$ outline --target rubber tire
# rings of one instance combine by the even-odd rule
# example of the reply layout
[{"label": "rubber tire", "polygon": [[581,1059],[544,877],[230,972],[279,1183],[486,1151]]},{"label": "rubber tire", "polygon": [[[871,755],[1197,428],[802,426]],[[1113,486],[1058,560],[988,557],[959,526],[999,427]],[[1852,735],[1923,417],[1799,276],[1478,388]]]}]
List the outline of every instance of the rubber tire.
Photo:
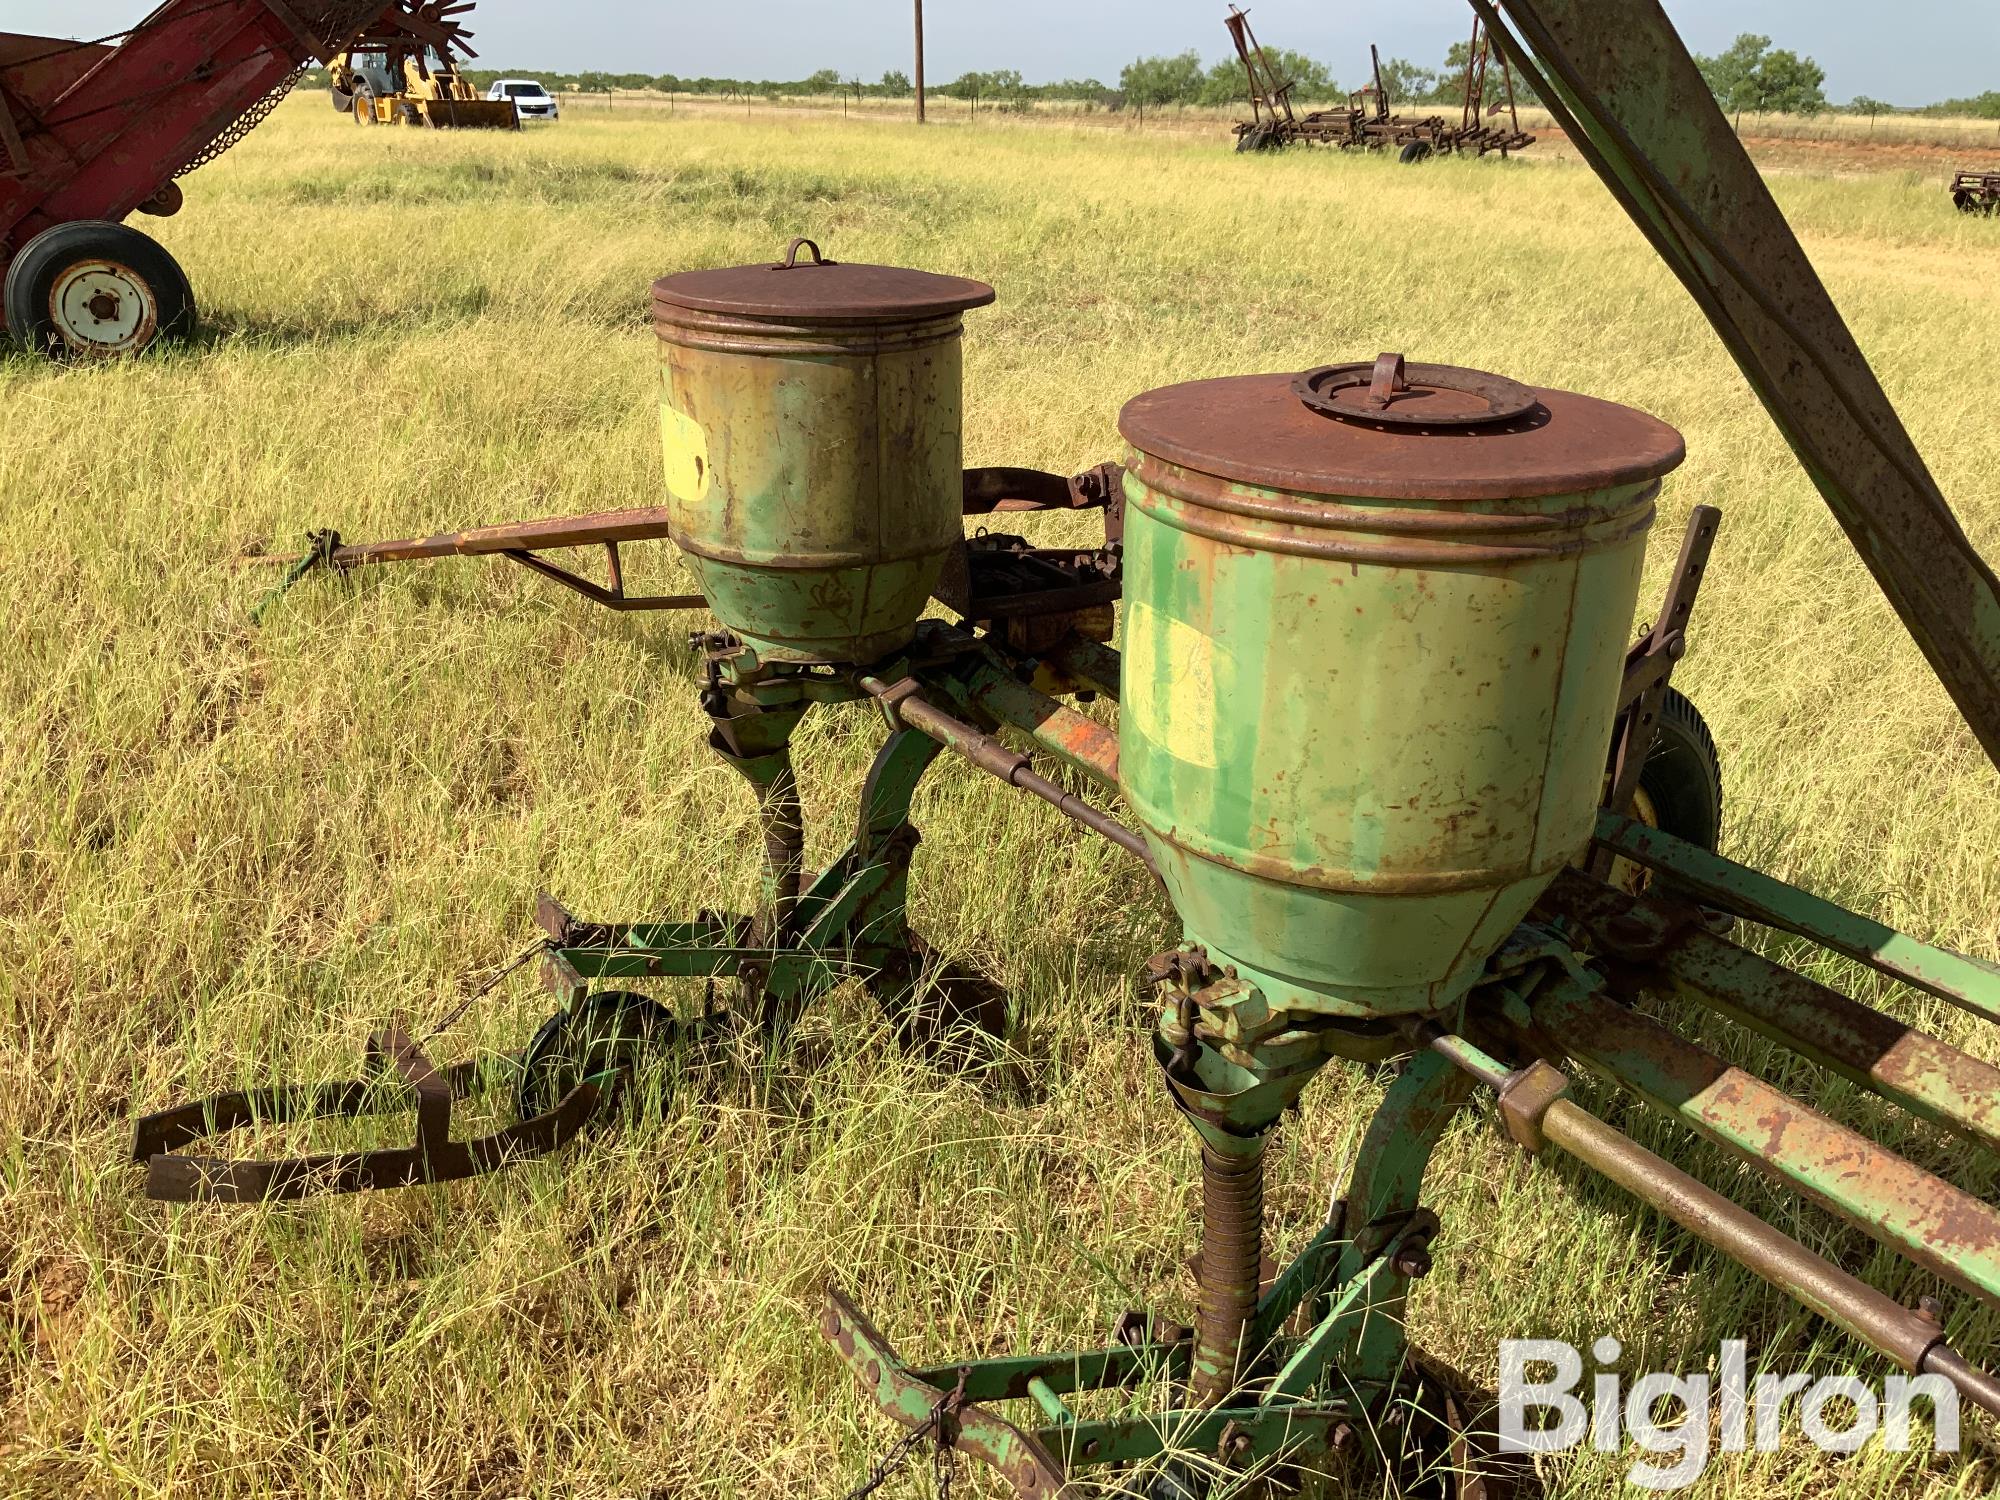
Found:
[{"label": "rubber tire", "polygon": [[185,342],[196,331],[196,299],[184,271],[165,248],[138,230],[111,221],[80,220],[54,226],[29,240],[9,264],[0,298],[8,328],[23,345],[59,360],[81,355],[63,339],[48,311],[49,296],[61,274],[80,260],[115,259],[134,273],[151,291],[158,316],[154,335],[146,343],[124,353],[127,357],[157,343]]},{"label": "rubber tire", "polygon": [[[350,111],[357,124],[367,127],[379,124],[372,107],[375,96],[372,87],[365,82],[357,83],[352,97],[353,101]],[[365,111],[360,107],[363,100],[368,101],[370,107]]]},{"label": "rubber tire", "polygon": [[1684,695],[1669,686],[1663,700],[1652,747],[1638,782],[1657,815],[1657,826],[1674,837],[1714,853],[1719,846],[1723,813],[1723,781],[1719,755],[1710,729],[1693,703]]},{"label": "rubber tire", "polygon": [[1406,143],[1400,151],[1398,159],[1402,164],[1409,165],[1419,164],[1428,159],[1434,152],[1430,143],[1420,140],[1414,140]]}]

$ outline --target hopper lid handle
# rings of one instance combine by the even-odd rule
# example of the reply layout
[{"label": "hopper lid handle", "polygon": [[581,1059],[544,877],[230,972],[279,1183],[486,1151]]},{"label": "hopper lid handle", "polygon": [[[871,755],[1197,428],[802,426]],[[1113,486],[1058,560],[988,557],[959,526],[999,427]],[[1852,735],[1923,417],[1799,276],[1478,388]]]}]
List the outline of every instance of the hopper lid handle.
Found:
[{"label": "hopper lid handle", "polygon": [[1393,393],[1408,391],[1404,356],[1400,353],[1385,352],[1380,355],[1374,365],[1368,391],[1359,404],[1370,410],[1379,411],[1387,407]]},{"label": "hopper lid handle", "polygon": [[802,247],[809,250],[812,258],[809,264],[813,266],[832,265],[837,263],[823,257],[820,247],[815,241],[805,236],[796,236],[789,242],[783,260],[774,265],[772,269],[792,269],[798,266],[798,254]]},{"label": "hopper lid handle", "polygon": [[1323,366],[1300,374],[1292,382],[1292,391],[1305,406],[1321,415],[1373,427],[1456,429],[1501,427],[1540,410],[1535,392],[1518,382],[1487,372],[1437,364],[1407,363],[1401,353],[1383,353],[1375,361]]}]

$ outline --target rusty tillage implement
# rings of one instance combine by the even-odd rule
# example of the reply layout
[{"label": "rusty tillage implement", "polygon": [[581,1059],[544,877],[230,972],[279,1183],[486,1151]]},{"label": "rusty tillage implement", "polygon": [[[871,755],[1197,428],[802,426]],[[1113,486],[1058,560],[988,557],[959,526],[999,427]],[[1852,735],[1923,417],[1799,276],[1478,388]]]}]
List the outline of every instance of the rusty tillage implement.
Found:
[{"label": "rusty tillage implement", "polygon": [[1465,68],[1459,80],[1460,114],[1455,124],[1442,115],[1415,117],[1394,113],[1376,49],[1371,45],[1372,84],[1350,94],[1346,108],[1298,113],[1290,97],[1297,84],[1284,76],[1258,42],[1243,11],[1232,5],[1225,22],[1245,72],[1253,118],[1234,125],[1238,151],[1270,150],[1301,143],[1331,145],[1343,150],[1397,150],[1401,161],[1412,165],[1439,153],[1508,154],[1533,144],[1534,136],[1521,131],[1511,70],[1503,54],[1497,61],[1503,99],[1486,106],[1489,72],[1497,60],[1483,21],[1475,17]]},{"label": "rusty tillage implement", "polygon": [[[1192,1326],[1129,1315],[1101,1348],[909,1362],[835,1289],[821,1327],[881,1411],[939,1454],[984,1460],[1025,1500],[1080,1493],[1095,1474],[1170,1496],[1319,1469],[1362,1441],[1450,1444],[1403,1324],[1408,1289],[1464,1231],[1425,1205],[1424,1176],[1451,1120],[1482,1095],[1524,1151],[1562,1150],[1906,1370],[1938,1376],[1988,1412],[2000,1412],[2000,1383],[1953,1350],[1943,1303],[1904,1307],[1616,1130],[1571,1094],[1580,1068],[1716,1144],[1977,1303],[2000,1306],[2000,1210],[1689,1040],[1639,993],[1720,1015],[1973,1146],[2000,1147],[2000,1071],[1761,953],[1754,932],[1784,933],[1987,1019],[2000,1020],[2000,973],[1726,859],[1714,850],[1719,782],[1697,716],[1670,688],[1719,518],[1693,506],[1664,603],[1634,640],[1642,563],[1664,479],[1684,458],[1678,433],[1628,406],[1402,356],[1170,385],[1125,404],[1120,484],[968,477],[961,464],[961,320],[994,294],[975,280],[826,259],[803,242],[777,263],[681,273],[655,283],[668,525],[720,627],[700,634],[711,747],[756,796],[765,854],[759,909],[680,920],[583,921],[544,901],[543,978],[563,1005],[519,1061],[439,1072],[394,1028],[372,1048],[379,1082],[225,1096],[140,1122],[137,1144],[157,1196],[236,1199],[459,1176],[561,1141],[666,1044],[724,1023],[777,1035],[820,993],[856,978],[915,1026],[940,1010],[991,1022],[990,987],[940,964],[907,923],[914,788],[944,753],[1038,798],[1145,864],[1178,914],[1183,940],[1145,965],[1159,1080],[1199,1141],[1202,1218]],[[1506,0],[1507,19],[1479,0],[1488,29],[1707,312],[1988,751],[2000,759],[2000,586],[1965,538],[1655,0]],[[1288,1266],[1264,1265],[1264,1157],[1284,1110],[1330,1065],[1398,1067],[1330,1214]],[[886,730],[839,857],[809,871],[790,740],[815,704],[873,702]],[[414,1148],[264,1164],[176,1154],[216,1129],[415,1099]],[[967,495],[1106,500],[1106,546],[1060,552],[963,532]],[[516,1134],[452,1142],[450,1100],[494,1076],[518,1080]],[[678,1015],[634,985],[730,981],[727,1005]],[[1123,802],[1123,819],[1038,767],[1052,763]],[[1115,732],[1075,705],[1115,699]],[[1460,1495],[1482,1484],[1460,1453]]]},{"label": "rusty tillage implement", "polygon": [[1963,213],[1982,213],[1990,215],[2000,213],[2000,172],[1959,171],[1955,173],[1949,189],[1954,205]]},{"label": "rusty tillage implement", "polygon": [[121,222],[134,213],[173,216],[185,203],[179,180],[224,152],[268,116],[313,62],[324,64],[352,48],[401,56],[466,52],[465,0],[163,0],[127,29],[89,43],[0,32],[0,324],[26,346],[59,358],[128,356],[160,340],[184,339],[195,331],[195,298],[185,273],[163,245]]}]

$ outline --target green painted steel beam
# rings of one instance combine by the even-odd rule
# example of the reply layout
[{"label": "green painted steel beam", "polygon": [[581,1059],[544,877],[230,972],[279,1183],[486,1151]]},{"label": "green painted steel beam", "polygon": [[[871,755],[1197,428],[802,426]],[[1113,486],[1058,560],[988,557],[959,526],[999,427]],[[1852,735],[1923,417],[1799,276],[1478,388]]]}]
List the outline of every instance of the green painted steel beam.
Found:
[{"label": "green painted steel beam", "polygon": [[1022,731],[1040,747],[1106,789],[1117,790],[1119,777],[1118,733],[1063,703],[1020,682],[992,663],[984,663],[961,684],[954,683],[954,695],[962,704],[975,705],[997,721]]},{"label": "green painted steel beam", "polygon": [[1565,978],[1538,991],[1531,1006],[1535,1025],[1579,1061],[1867,1232],[1878,1241],[1995,1306],[2000,1306],[2000,1211],[1675,1034],[1655,1021],[1619,1006],[1574,978]]},{"label": "green painted steel beam", "polygon": [[1675,931],[1664,914],[1574,870],[1559,877],[1537,910],[1579,924],[1601,950],[1632,938],[1635,923],[1647,947],[1657,940],[1659,949],[1638,972],[1642,981],[1655,973],[1676,994],[1706,1006],[1913,1113],[1985,1145],[2000,1149],[2000,1071],[1937,1039],[1697,926]]},{"label": "green painted steel beam", "polygon": [[1083,1421],[1038,1429],[1032,1436],[1070,1469],[1119,1462],[1139,1462],[1182,1453],[1209,1472],[1215,1470],[1224,1433],[1231,1433],[1231,1470],[1290,1454],[1309,1467],[1311,1456],[1334,1449],[1343,1429],[1354,1425],[1363,1413],[1363,1398],[1379,1396],[1380,1387],[1356,1386],[1356,1400],[1339,1404],[1252,1406],[1169,1411],[1116,1419]]},{"label": "green painted steel beam", "polygon": [[1268,1406],[1304,1399],[1310,1392],[1324,1384],[1332,1357],[1342,1350],[1362,1343],[1367,1319],[1386,1315],[1371,1297],[1377,1281],[1391,1275],[1388,1262],[1404,1236],[1399,1234],[1383,1247],[1382,1253],[1342,1286],[1327,1313],[1297,1347],[1259,1397],[1259,1405]]},{"label": "green painted steel beam", "polygon": [[920,1382],[950,1389],[963,1369],[966,1373],[965,1400],[986,1402],[1029,1398],[1033,1382],[1041,1382],[1051,1393],[1059,1395],[1129,1386],[1144,1380],[1178,1380],[1186,1376],[1192,1353],[1191,1337],[1170,1343],[1154,1342],[1044,1354],[1001,1356],[929,1367],[913,1367],[910,1373]]},{"label": "green painted steel beam", "polygon": [[1882,923],[1605,809],[1599,814],[1595,837],[1601,846],[1671,878],[1677,886],[1730,914],[1807,939],[1890,977],[1986,1018],[2000,1021],[2000,967],[1922,942]]},{"label": "green painted steel beam", "polygon": [[2000,762],[2000,581],[1974,550],[1800,244],[1658,0],[1471,0],[1502,50],[1701,307],[1990,757]]}]

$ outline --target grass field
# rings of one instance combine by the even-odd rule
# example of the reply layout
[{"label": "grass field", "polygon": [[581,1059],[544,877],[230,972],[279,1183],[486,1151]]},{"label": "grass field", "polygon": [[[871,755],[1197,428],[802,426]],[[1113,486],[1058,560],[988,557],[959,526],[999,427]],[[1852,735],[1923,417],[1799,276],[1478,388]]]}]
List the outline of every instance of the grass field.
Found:
[{"label": "grass field", "polygon": [[[677,914],[749,902],[757,858],[748,794],[705,750],[683,617],[615,617],[501,566],[459,561],[301,586],[255,630],[245,612],[269,577],[230,561],[326,524],[363,538],[655,501],[660,480],[646,283],[667,270],[762,259],[807,232],[838,258],[905,263],[992,281],[1000,302],[967,318],[967,461],[1070,469],[1119,455],[1118,405],[1163,381],[1406,352],[1640,404],[1686,431],[1690,458],[1666,490],[1647,581],[1656,596],[1690,504],[1722,505],[1726,522],[1682,676],[1723,746],[1731,853],[1921,933],[1989,956],[2000,948],[1995,776],[1696,310],[1587,171],[1519,164],[1232,156],[1224,139],[1043,129],[925,132],[896,123],[584,115],[524,138],[358,131],[315,98],[296,101],[188,185],[187,211],[156,229],[193,276],[210,332],[199,348],[123,367],[66,369],[0,357],[0,949],[0,1495],[838,1496],[890,1438],[813,1332],[821,1285],[837,1277],[912,1355],[1089,1345],[1131,1304],[1188,1316],[1195,1152],[1153,1074],[1133,973],[1176,929],[1130,861],[981,778],[936,774],[921,799],[915,914],[932,941],[1000,975],[1026,1012],[1004,1066],[962,1072],[903,1055],[860,994],[840,991],[769,1068],[683,1079],[652,1125],[603,1133],[563,1157],[442,1189],[255,1210],[149,1204],[125,1158],[130,1114],[255,1078],[345,1076],[384,1018],[423,1028],[528,939],[539,886],[586,916]],[[1418,1341],[1486,1383],[1502,1336],[1626,1339],[1628,1370],[1703,1368],[1728,1336],[1775,1369],[1888,1369],[1565,1160],[1527,1161],[1475,1110],[1440,1150],[1431,1195],[1445,1235],[1412,1309]],[[2000,365],[2000,221],[1960,217],[1932,181],[1888,174],[1852,181],[1788,174],[1775,189],[1975,541],[2000,556],[2000,445],[1986,373]],[[1969,1422],[1970,1459],[1810,1451],[1717,1459],[1701,1497],[1988,1495],[2000,1472]],[[1279,1138],[1271,1194],[1281,1254],[1307,1233],[1383,1080],[1332,1068]],[[1901,1298],[1928,1280],[1632,1109],[1598,1098],[1613,1120]],[[1845,1087],[1711,1023],[1713,1043],[1991,1197],[1996,1173]],[[858,708],[808,721],[802,766],[817,852],[832,850],[876,735]],[[520,1045],[549,1007],[525,976],[472,1011],[437,1054]],[[2000,1046],[1954,1014],[1830,965],[1816,970],[1994,1060]],[[1550,1495],[1610,1494],[1631,1456],[1577,1453],[1544,1467]],[[1954,1301],[1950,1327],[1969,1357],[1992,1362],[2000,1325]],[[631,559],[634,586],[686,582],[664,547]]]}]

